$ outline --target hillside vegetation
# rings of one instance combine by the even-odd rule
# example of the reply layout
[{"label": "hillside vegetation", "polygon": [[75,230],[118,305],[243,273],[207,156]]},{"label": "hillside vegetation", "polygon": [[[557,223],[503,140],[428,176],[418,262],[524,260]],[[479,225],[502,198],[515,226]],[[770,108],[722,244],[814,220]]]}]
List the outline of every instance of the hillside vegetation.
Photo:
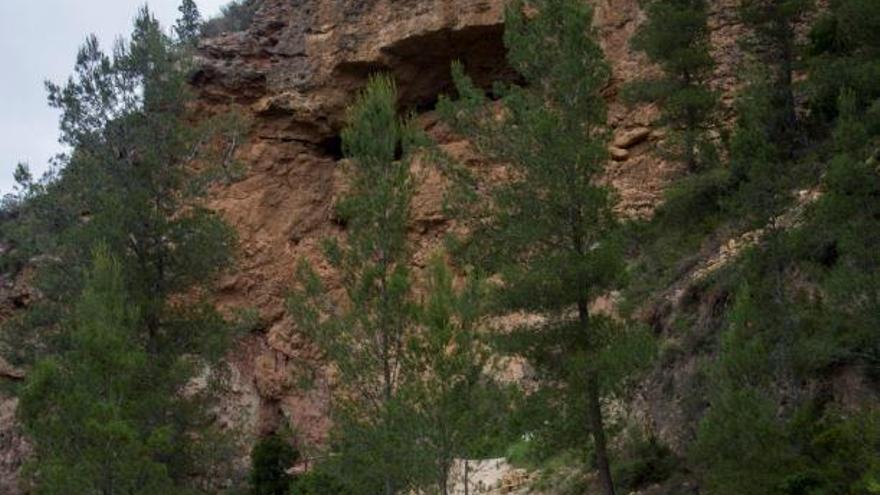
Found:
[{"label": "hillside vegetation", "polygon": [[[248,340],[269,325],[256,309],[218,305],[225,275],[238,271],[242,255],[235,227],[209,205],[217,190],[245,179],[251,166],[237,148],[254,131],[238,105],[217,105],[208,113],[193,86],[211,76],[200,65],[206,38],[239,39],[254,29],[269,37],[287,21],[267,22],[259,0],[233,2],[215,19],[203,21],[194,1],[184,0],[173,31],[164,30],[145,6],[139,11],[130,37],[106,53],[91,36],[78,54],[74,75],[64,84],[47,83],[50,105],[60,111],[60,140],[71,148],[42,179],[18,166],[16,192],[4,198],[1,227],[3,272],[29,286],[31,297],[2,322],[0,352],[10,368],[1,393],[18,398],[16,418],[27,441],[18,482],[22,494],[145,494],[365,495],[491,493],[579,494],[846,495],[880,493],[880,1],[737,0],[734,13],[744,32],[735,99],[717,86],[710,0],[642,0],[643,19],[630,46],[655,67],[618,88],[589,3],[581,0],[510,0],[504,4],[502,71],[451,61],[451,80],[434,102],[413,96],[414,79],[372,66],[348,98],[337,138],[299,143],[334,162],[333,230],[325,230],[317,254],[291,265],[282,322],[294,330],[304,357],[285,381],[304,393],[325,394],[327,429],[316,442],[293,427],[258,427],[235,416],[236,364]],[[676,164],[679,171],[650,215],[622,216],[610,171],[648,130],[622,144],[609,116],[609,97],[657,109],[657,159]],[[427,180],[441,181],[446,228],[441,242],[430,244],[416,218],[419,188]],[[468,483],[469,462],[503,457],[522,472],[515,486],[479,488]],[[439,133],[459,136],[477,159],[463,160],[435,139]],[[332,126],[333,120],[317,115],[313,127]],[[270,104],[263,116],[285,115]]]}]

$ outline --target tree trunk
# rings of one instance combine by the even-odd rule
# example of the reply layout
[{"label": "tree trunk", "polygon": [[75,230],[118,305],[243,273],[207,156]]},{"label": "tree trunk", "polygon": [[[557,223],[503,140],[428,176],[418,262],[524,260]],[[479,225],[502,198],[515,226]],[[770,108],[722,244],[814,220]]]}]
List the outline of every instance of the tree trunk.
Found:
[{"label": "tree trunk", "polygon": [[448,495],[448,481],[450,469],[449,464],[444,462],[443,466],[441,468],[439,483],[440,491],[441,495]]},{"label": "tree trunk", "polygon": [[390,477],[386,476],[385,483],[385,495],[394,495],[394,490],[393,483]]},{"label": "tree trunk", "polygon": [[698,166],[696,151],[697,127],[696,117],[693,110],[689,109],[687,113],[687,120],[684,140],[686,168],[691,173],[696,173]]},{"label": "tree trunk", "polygon": [[605,495],[615,495],[615,491],[610,469],[609,459],[604,429],[604,423],[602,415],[597,376],[595,372],[590,372],[588,379],[587,390],[590,412],[590,421],[596,456],[596,461],[600,482]]},{"label": "tree trunk", "polygon": [[777,113],[773,138],[780,142],[786,157],[792,157],[794,153],[795,143],[797,139],[798,123],[793,85],[795,58],[795,31],[792,19],[779,19],[776,22],[774,29],[776,36],[776,55],[778,59],[775,76],[773,102],[776,108],[774,109]]},{"label": "tree trunk", "polygon": [[[611,473],[600,400],[598,377],[598,370],[590,369],[588,371],[586,391],[588,400],[590,428],[594,442],[597,468],[600,482],[604,495],[615,495],[615,490]],[[583,301],[578,304],[579,316],[583,328],[587,351],[591,351],[590,326],[590,320],[587,302]]]}]

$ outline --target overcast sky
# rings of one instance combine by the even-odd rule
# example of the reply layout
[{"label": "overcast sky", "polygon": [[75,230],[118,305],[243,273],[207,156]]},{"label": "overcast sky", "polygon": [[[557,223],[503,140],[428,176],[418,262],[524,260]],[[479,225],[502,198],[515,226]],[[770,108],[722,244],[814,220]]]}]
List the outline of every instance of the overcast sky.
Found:
[{"label": "overcast sky", "polygon": [[[0,195],[11,192],[13,183],[12,174],[18,162],[28,162],[37,177],[46,169],[50,157],[62,150],[57,141],[58,113],[47,105],[43,81],[47,79],[57,82],[64,82],[72,71],[78,49],[89,33],[96,34],[104,48],[109,51],[115,38],[129,34],[134,15],[144,0],[0,0]],[[179,0],[148,0],[146,3],[166,28],[177,18]],[[209,17],[217,13],[228,0],[196,0],[203,15]]]}]

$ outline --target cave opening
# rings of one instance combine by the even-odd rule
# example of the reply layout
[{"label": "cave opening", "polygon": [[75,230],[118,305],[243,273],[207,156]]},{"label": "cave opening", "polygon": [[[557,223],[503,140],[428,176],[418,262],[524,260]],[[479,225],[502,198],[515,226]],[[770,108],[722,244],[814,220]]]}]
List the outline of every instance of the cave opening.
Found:
[{"label": "cave opening", "polygon": [[455,89],[451,71],[452,61],[459,61],[477,86],[489,92],[496,82],[518,82],[521,78],[507,63],[507,50],[503,42],[504,26],[500,24],[473,26],[457,30],[444,29],[405,39],[383,50],[392,62],[388,64],[394,68],[393,72],[400,87],[401,107],[420,112],[433,110],[441,95],[455,95]]},{"label": "cave opening", "polygon": [[475,84],[490,93],[495,82],[521,82],[521,78],[507,62],[507,51],[503,41],[504,25],[498,24],[471,26],[461,29],[442,29],[403,39],[383,48],[381,60],[368,63],[362,62],[342,64],[337,68],[335,75],[354,91],[363,87],[371,74],[385,72],[392,74],[398,83],[401,110],[423,113],[434,109],[441,95],[455,95],[455,89],[451,71],[452,61],[460,61]]},{"label": "cave opening", "polygon": [[338,161],[344,158],[343,148],[341,136],[338,133],[330,136],[326,137],[316,144],[316,146],[320,154],[333,160]]}]

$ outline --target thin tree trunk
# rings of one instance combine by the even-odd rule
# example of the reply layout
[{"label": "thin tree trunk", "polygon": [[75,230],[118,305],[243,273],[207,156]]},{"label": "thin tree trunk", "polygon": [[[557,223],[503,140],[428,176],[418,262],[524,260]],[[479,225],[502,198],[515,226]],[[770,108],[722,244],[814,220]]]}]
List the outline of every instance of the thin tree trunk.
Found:
[{"label": "thin tree trunk", "polygon": [[[598,377],[598,370],[588,369],[586,392],[588,401],[590,428],[594,443],[597,468],[602,489],[605,495],[616,495],[611,473],[600,400]],[[587,344],[586,349],[591,351],[590,338],[590,318],[586,300],[578,303],[579,316],[585,335],[584,339]]]},{"label": "thin tree trunk", "polygon": [[468,459],[464,459],[464,495],[469,495],[469,466]]},{"label": "thin tree trunk", "polygon": [[688,172],[693,173],[697,172],[698,165],[696,151],[696,138],[697,128],[696,118],[692,109],[688,110],[687,122],[685,132],[685,140],[684,144],[685,150],[685,159]]},{"label": "thin tree trunk", "polygon": [[790,19],[779,19],[776,23],[774,30],[776,36],[778,64],[775,83],[775,97],[776,111],[779,112],[775,124],[777,128],[772,130],[775,132],[774,138],[781,141],[785,155],[789,157],[793,156],[795,144],[797,137],[798,120],[797,116],[793,85],[793,79],[795,60],[794,40],[795,36],[794,28]]},{"label": "thin tree trunk", "polygon": [[602,415],[597,377],[595,372],[591,371],[588,377],[587,392],[590,411],[590,417],[592,433],[596,455],[596,461],[600,482],[605,495],[615,495],[615,490],[610,470],[609,459],[604,429],[604,423]]},{"label": "thin tree trunk", "polygon": [[[697,159],[695,151],[697,127],[696,115],[692,106],[689,106],[686,112],[685,135],[685,140],[684,144],[685,150],[685,158],[687,170],[692,173],[696,172],[697,166]],[[684,83],[686,88],[692,88],[691,74],[686,71],[684,77]]]},{"label": "thin tree trunk", "polygon": [[450,468],[448,463],[444,462],[441,468],[440,479],[439,478],[440,490],[441,495],[448,495],[448,481]]},{"label": "thin tree trunk", "polygon": [[[393,391],[391,361],[391,339],[389,333],[389,324],[387,320],[387,316],[390,310],[387,300],[387,285],[386,276],[388,272],[388,264],[385,255],[385,251],[383,248],[381,258],[381,263],[383,274],[381,281],[380,312],[381,349],[383,373],[383,400],[384,398],[383,410],[387,413],[388,408],[393,396]],[[391,467],[392,459],[391,455],[386,444],[383,455],[386,471],[384,477],[384,491],[385,495],[394,495],[395,491],[394,481],[389,471]],[[387,423],[384,427],[388,428]]]},{"label": "thin tree trunk", "polygon": [[393,483],[389,476],[386,475],[385,484],[385,495],[392,495],[394,494],[394,490]]}]

